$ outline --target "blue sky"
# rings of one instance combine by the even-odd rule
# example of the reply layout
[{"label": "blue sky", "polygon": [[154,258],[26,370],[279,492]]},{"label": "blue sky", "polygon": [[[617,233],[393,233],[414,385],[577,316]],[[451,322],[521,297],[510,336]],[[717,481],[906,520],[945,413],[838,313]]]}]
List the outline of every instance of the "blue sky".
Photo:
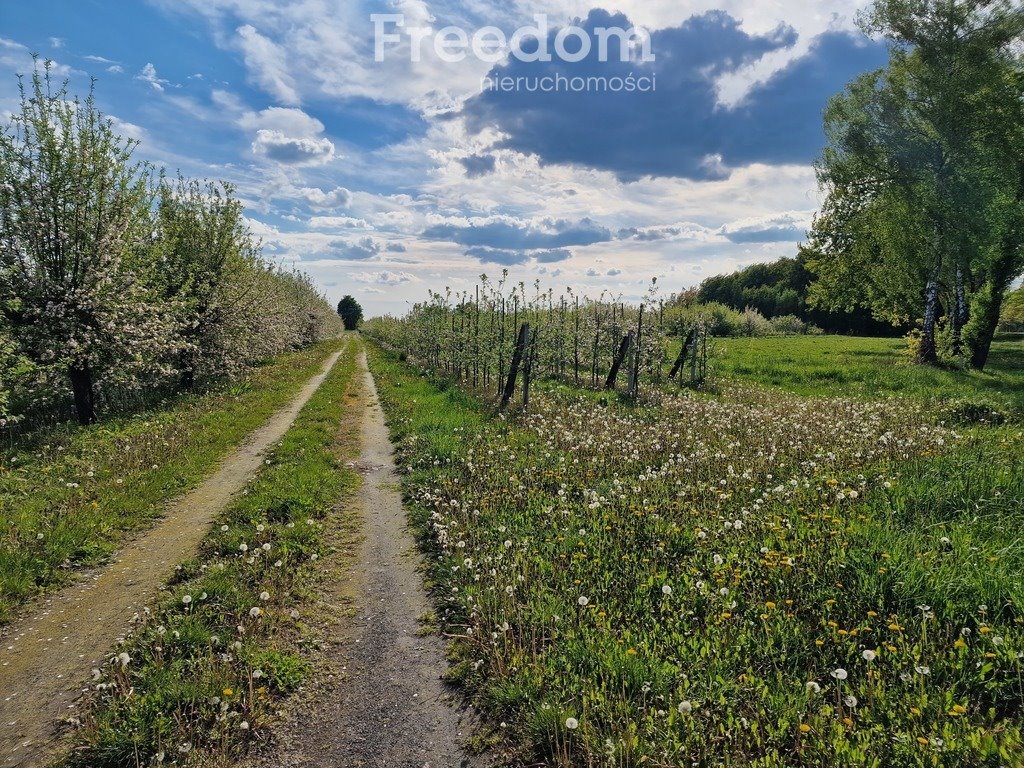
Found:
[{"label": "blue sky", "polygon": [[[838,0],[620,0],[598,4],[581,0],[298,0],[153,0],[138,2],[0,0],[0,113],[17,108],[17,73],[31,70],[31,52],[50,59],[80,94],[94,76],[98,102],[125,134],[140,140],[139,156],[188,175],[232,181],[268,257],[308,270],[333,300],[352,292],[371,313],[397,312],[432,289],[467,289],[482,272],[494,276],[507,267],[512,278],[595,295],[606,289],[627,299],[641,296],[655,275],[666,291],[677,291],[715,273],[793,253],[819,203],[812,165],[822,145],[821,112],[828,98],[856,74],[884,64],[885,49],[857,32],[852,18],[859,4]],[[419,62],[410,61],[409,27],[515,30],[536,23],[535,14],[547,15],[549,48],[562,28],[574,25],[593,36],[600,27],[647,28],[654,60],[599,61],[595,49],[579,61],[524,62],[518,59],[444,61],[427,41]],[[556,77],[653,77],[654,90],[584,92],[482,91],[484,77],[529,80]],[[374,14],[402,14],[406,25],[381,62],[374,57]]]}]

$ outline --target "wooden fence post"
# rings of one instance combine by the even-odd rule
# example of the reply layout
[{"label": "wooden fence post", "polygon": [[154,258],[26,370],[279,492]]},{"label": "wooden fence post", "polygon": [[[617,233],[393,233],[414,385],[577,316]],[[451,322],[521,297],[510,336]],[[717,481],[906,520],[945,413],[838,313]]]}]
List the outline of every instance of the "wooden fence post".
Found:
[{"label": "wooden fence post", "polygon": [[612,365],[605,383],[605,389],[609,390],[614,389],[617,376],[621,366],[628,354],[633,341],[633,333],[631,330],[627,335],[623,337],[618,351],[613,361]]},{"label": "wooden fence post", "polygon": [[669,374],[669,378],[672,379],[678,374],[685,364],[689,348],[694,342],[697,329],[695,325],[688,333],[684,340],[680,351]]},{"label": "wooden fence post", "polygon": [[515,391],[516,383],[520,366],[529,341],[530,329],[529,324],[524,323],[520,329],[510,366],[508,376],[502,396],[499,408],[503,409],[507,406]]}]

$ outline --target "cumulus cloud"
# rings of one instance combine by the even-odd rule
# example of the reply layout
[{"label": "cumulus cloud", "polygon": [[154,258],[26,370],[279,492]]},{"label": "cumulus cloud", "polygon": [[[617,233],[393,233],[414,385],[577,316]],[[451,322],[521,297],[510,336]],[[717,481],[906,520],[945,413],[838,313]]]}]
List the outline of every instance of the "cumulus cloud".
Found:
[{"label": "cumulus cloud", "polygon": [[572,257],[572,253],[567,249],[542,249],[528,250],[497,248],[482,246],[471,246],[465,250],[465,255],[475,258],[484,263],[492,263],[508,266],[525,264],[534,258],[540,264],[564,261]]},{"label": "cumulus cloud", "polygon": [[419,282],[419,278],[409,272],[381,271],[379,272],[367,272],[355,273],[350,276],[353,280],[363,283],[390,286],[396,286],[404,283]]},{"label": "cumulus cloud", "polygon": [[[650,92],[595,89],[550,93],[524,87],[514,91],[486,90],[466,102],[463,112],[471,131],[497,130],[503,137],[494,146],[537,156],[544,163],[569,164],[612,171],[622,180],[631,181],[648,176],[671,176],[699,180],[725,180],[734,168],[756,162],[774,164],[811,162],[823,143],[820,114],[828,98],[856,74],[883,64],[888,53],[885,45],[836,30],[814,38],[805,55],[797,57],[762,82],[754,84],[743,99],[730,108],[720,105],[718,84],[723,76],[744,69],[770,54],[795,49],[799,37],[788,25],[755,34],[746,30],[740,21],[721,10],[691,17],[679,25],[652,32],[653,63],[599,61],[596,48],[581,62],[523,62],[514,58],[492,70],[491,80],[507,77],[536,82],[542,77],[614,79],[640,75],[657,76],[657,88]],[[632,26],[628,17],[595,8],[579,25],[585,29]]]},{"label": "cumulus cloud", "polygon": [[720,229],[721,234],[730,241],[736,243],[766,243],[792,241],[798,241],[804,238],[812,223],[814,211],[791,211],[766,216],[745,218],[725,225]]},{"label": "cumulus cloud", "polygon": [[313,208],[323,210],[341,208],[346,208],[351,204],[352,196],[351,192],[343,187],[336,187],[331,190],[327,191],[314,187],[304,187],[297,189],[300,196]]},{"label": "cumulus cloud", "polygon": [[368,229],[372,226],[364,219],[346,216],[335,216],[319,215],[321,216],[311,216],[308,222],[309,226],[315,229]]},{"label": "cumulus cloud", "polygon": [[328,243],[329,251],[327,257],[342,260],[363,261],[379,255],[384,249],[384,244],[370,237],[365,237],[355,241],[345,240],[335,240]]},{"label": "cumulus cloud", "polygon": [[320,165],[332,161],[335,155],[335,145],[327,138],[310,138],[289,136],[278,130],[261,129],[257,131],[252,147],[254,154],[277,162],[289,165]]},{"label": "cumulus cloud", "polygon": [[512,251],[564,248],[570,246],[583,246],[611,240],[612,234],[610,230],[588,218],[575,222],[564,220],[545,220],[537,222],[520,221],[510,217],[472,218],[463,222],[438,223],[429,227],[421,234],[428,239],[452,241],[460,245]]}]

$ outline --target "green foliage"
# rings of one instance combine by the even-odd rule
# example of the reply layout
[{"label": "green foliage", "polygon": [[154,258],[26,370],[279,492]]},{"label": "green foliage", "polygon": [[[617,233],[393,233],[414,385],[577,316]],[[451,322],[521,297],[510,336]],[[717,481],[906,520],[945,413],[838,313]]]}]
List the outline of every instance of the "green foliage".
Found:
[{"label": "green foliage", "polygon": [[1024,267],[1021,201],[1024,197],[1024,157],[1021,153],[1022,97],[1024,80],[1019,45],[1024,36],[1024,7],[1007,0],[984,2],[977,0],[878,0],[861,20],[866,31],[881,35],[893,43],[888,68],[860,76],[829,103],[825,117],[826,146],[817,168],[826,200],[807,247],[808,267],[817,277],[809,299],[818,306],[833,309],[868,308],[875,316],[901,324],[916,320],[921,324],[920,362],[938,362],[937,328],[942,313],[950,320],[952,351],[958,352],[960,327],[968,313],[959,296],[973,293],[970,333],[965,336],[972,366],[985,367],[1003,293]]},{"label": "green foliage", "polygon": [[280,271],[263,261],[230,185],[161,179],[154,185],[154,169],[132,158],[138,142],[118,136],[114,123],[98,110],[92,92],[83,100],[70,96],[67,84],[55,81],[48,61],[22,83],[20,108],[0,131],[0,312],[3,316],[2,343],[13,343],[12,356],[32,362],[33,377],[3,377],[3,400],[23,417],[59,419],[70,390],[80,423],[94,423],[103,407],[130,398],[145,402],[145,393],[193,386],[198,378],[213,379],[233,375],[263,359],[328,337],[337,330],[338,319],[306,275]]},{"label": "green foliage", "polygon": [[340,301],[337,308],[337,313],[343,320],[345,329],[349,331],[356,331],[363,319],[363,314],[361,306],[352,295],[346,295]]},{"label": "green foliage", "polygon": [[1007,295],[1003,303],[1000,321],[1000,330],[1007,332],[1024,333],[1024,286]]},{"label": "green foliage", "polygon": [[[892,333],[892,326],[873,320],[868,312],[858,309],[856,305],[825,311],[813,307],[809,300],[813,274],[807,269],[808,251],[802,248],[797,258],[783,258],[770,263],[752,265],[731,274],[714,276],[703,280],[696,297],[702,304],[719,303],[741,312],[749,307],[754,309],[767,318],[792,317],[805,324],[816,324],[827,331],[848,333]],[[783,330],[797,327],[791,322],[779,326],[777,332],[803,333],[803,330]]]},{"label": "green foliage", "polygon": [[194,765],[199,760],[237,760],[254,743],[262,740],[280,705],[280,697],[298,688],[310,670],[309,662],[300,655],[299,638],[305,627],[299,609],[317,577],[316,557],[327,547],[324,520],[359,479],[354,471],[342,468],[340,458],[350,455],[351,447],[336,442],[341,410],[355,370],[356,344],[352,342],[318,391],[311,398],[247,491],[233,502],[212,527],[197,559],[181,569],[168,598],[141,618],[131,635],[102,666],[76,745],[64,764],[70,768],[118,768],[149,764]]}]

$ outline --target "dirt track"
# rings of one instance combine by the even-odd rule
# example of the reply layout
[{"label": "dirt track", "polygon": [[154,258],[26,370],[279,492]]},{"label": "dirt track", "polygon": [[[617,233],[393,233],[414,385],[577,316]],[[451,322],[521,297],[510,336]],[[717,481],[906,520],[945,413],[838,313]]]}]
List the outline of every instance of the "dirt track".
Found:
[{"label": "dirt track", "polygon": [[363,413],[360,429],[362,452],[354,466],[365,476],[355,500],[362,517],[363,538],[356,565],[340,573],[322,593],[323,608],[334,617],[323,662],[332,671],[304,697],[290,723],[283,724],[275,735],[276,746],[255,762],[263,768],[456,768],[487,763],[468,759],[460,746],[470,734],[471,716],[457,705],[439,675],[446,669],[443,640],[431,634],[422,635],[419,620],[431,607],[423,587],[415,541],[408,530],[392,455],[393,451],[365,355],[360,355],[363,385],[359,398],[350,404],[354,413]]},{"label": "dirt track", "polygon": [[65,718],[90,677],[90,670],[102,664],[119,637],[127,632],[132,615],[144,607],[171,574],[175,565],[193,554],[215,516],[259,469],[264,451],[281,438],[340,356],[340,352],[333,354],[288,405],[247,438],[202,485],[170,505],[163,520],[128,544],[110,564],[93,572],[76,583],[53,594],[25,616],[4,629],[0,639],[0,763],[3,768],[41,765],[56,741],[60,719]]}]

